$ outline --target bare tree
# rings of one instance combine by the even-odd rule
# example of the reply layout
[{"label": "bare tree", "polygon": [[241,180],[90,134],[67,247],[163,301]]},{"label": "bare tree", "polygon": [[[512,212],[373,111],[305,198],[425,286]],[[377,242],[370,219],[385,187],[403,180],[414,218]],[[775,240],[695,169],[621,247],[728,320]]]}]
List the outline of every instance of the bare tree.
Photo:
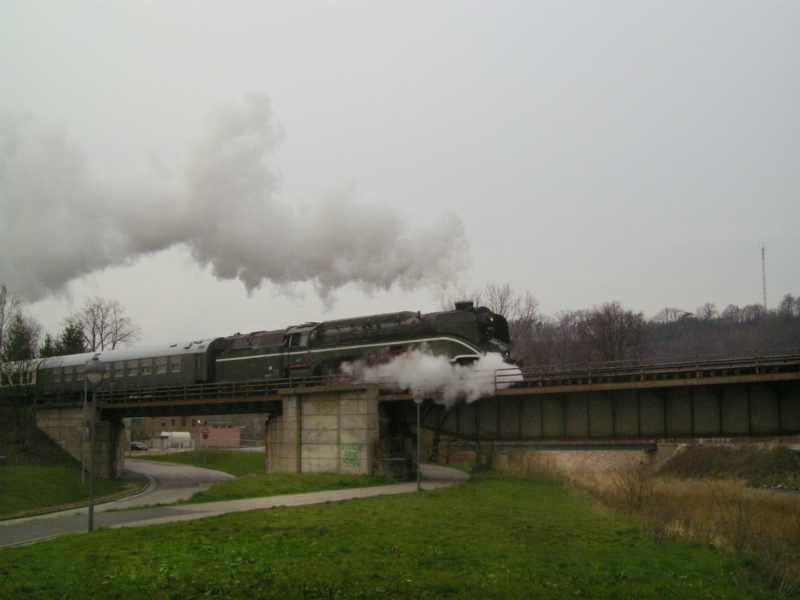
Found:
[{"label": "bare tree", "polygon": [[737,305],[733,304],[729,304],[721,313],[721,318],[732,322],[737,323],[742,322],[742,309]]},{"label": "bare tree", "polygon": [[5,364],[7,361],[7,350],[9,331],[10,327],[15,315],[19,312],[20,306],[20,302],[18,298],[9,293],[5,285],[0,285],[0,379],[6,371]]},{"label": "bare tree", "polygon": [[4,353],[5,343],[9,326],[15,314],[19,311],[20,305],[19,299],[9,293],[5,285],[0,285],[0,358]]},{"label": "bare tree", "polygon": [[699,307],[696,311],[696,318],[707,321],[714,319],[718,317],[718,312],[715,304],[708,302]]},{"label": "bare tree", "polygon": [[594,308],[581,314],[578,324],[579,336],[589,344],[595,354],[602,360],[610,361],[622,359],[640,354],[644,328],[644,315],[626,309],[618,302],[610,302]]},{"label": "bare tree", "polygon": [[114,349],[121,344],[133,344],[139,337],[139,329],[126,314],[124,309],[118,301],[96,297],[87,301],[82,309],[71,318],[80,324],[88,352],[93,352]]},{"label": "bare tree", "polygon": [[761,320],[767,318],[767,311],[762,304],[750,304],[741,308],[741,320],[744,322],[752,322]]},{"label": "bare tree", "polygon": [[482,293],[474,294],[478,297],[482,297],[484,304],[493,312],[502,315],[508,320],[512,320],[516,317],[520,307],[520,297],[514,292],[509,283],[501,284],[503,285],[488,283],[485,287]]},{"label": "bare tree", "polygon": [[784,295],[778,309],[778,314],[783,317],[789,317],[800,316],[800,298],[795,299],[791,292]]},{"label": "bare tree", "polygon": [[543,334],[543,318],[540,312],[537,300],[529,292],[525,293],[517,298],[515,313],[509,322],[511,339],[515,349],[514,357],[526,364],[535,360],[540,353],[539,348]]}]

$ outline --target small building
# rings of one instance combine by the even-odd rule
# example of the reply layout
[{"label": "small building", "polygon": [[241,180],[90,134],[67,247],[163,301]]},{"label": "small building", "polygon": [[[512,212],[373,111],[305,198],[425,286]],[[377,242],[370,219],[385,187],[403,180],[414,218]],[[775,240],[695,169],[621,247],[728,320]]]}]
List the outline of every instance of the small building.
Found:
[{"label": "small building", "polygon": [[153,437],[150,441],[150,447],[162,450],[175,449],[191,449],[195,446],[190,433],[181,431],[162,431],[158,437]]}]

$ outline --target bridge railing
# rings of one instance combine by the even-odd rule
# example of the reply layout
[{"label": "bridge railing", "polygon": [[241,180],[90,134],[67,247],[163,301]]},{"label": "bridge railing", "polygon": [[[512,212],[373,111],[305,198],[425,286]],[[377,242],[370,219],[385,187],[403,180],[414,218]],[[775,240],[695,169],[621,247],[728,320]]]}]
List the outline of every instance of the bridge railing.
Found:
[{"label": "bridge railing", "polygon": [[233,382],[200,383],[191,385],[151,387],[102,387],[97,390],[98,401],[110,407],[115,405],[137,403],[174,402],[238,398],[249,398],[275,395],[281,390],[303,387],[329,385],[333,382],[330,376],[307,376]]},{"label": "bridge railing", "polygon": [[[521,369],[515,366],[489,371],[476,372],[466,376],[487,379],[495,392],[514,386],[545,386],[568,382],[589,384],[594,382],[657,378],[681,375],[701,377],[712,372],[741,372],[754,373],[787,368],[800,370],[800,350],[790,352],[778,352],[736,357],[724,356],[708,356],[677,360],[628,360],[579,364],[547,365]],[[121,387],[110,385],[98,388],[98,401],[107,406],[168,402],[173,403],[209,400],[242,399],[277,395],[278,391],[305,387],[358,384],[359,382],[345,375],[327,375],[278,378],[235,382],[202,383],[180,386],[148,387]],[[389,392],[405,392],[394,382],[385,379],[370,382]],[[71,400],[79,400],[77,392]],[[59,399],[49,398],[57,403]]]},{"label": "bridge railing", "polygon": [[650,378],[656,376],[668,376],[678,374],[695,374],[698,378],[711,372],[726,371],[747,370],[757,373],[764,370],[795,366],[800,367],[800,350],[784,352],[772,352],[741,356],[700,356],[676,360],[625,360],[576,364],[554,364],[521,369],[513,367],[499,369],[494,373],[497,389],[520,383],[536,384],[540,385],[555,380],[580,380],[588,383],[601,380],[628,377]]}]

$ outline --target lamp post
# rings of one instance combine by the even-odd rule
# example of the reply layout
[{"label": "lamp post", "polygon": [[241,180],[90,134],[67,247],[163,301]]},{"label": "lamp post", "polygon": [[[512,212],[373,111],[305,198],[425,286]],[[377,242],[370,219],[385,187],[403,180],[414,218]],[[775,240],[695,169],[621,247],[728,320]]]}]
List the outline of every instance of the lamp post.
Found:
[{"label": "lamp post", "polygon": [[81,487],[85,486],[86,466],[86,440],[88,432],[88,426],[86,413],[87,409],[87,381],[84,375],[83,388],[83,402],[81,416],[82,414],[81,445],[80,449],[81,455]]},{"label": "lamp post", "polygon": [[86,381],[92,386],[92,399],[90,425],[90,460],[88,518],[88,531],[92,532],[94,528],[94,506],[95,484],[95,445],[96,433],[95,429],[97,404],[96,399],[96,390],[97,386],[102,380],[106,371],[106,365],[100,360],[99,355],[94,355],[86,364],[84,372]]},{"label": "lamp post", "polygon": [[421,423],[421,407],[423,399],[421,394],[414,394],[414,402],[416,405],[417,433],[417,491],[421,491],[421,440],[422,436]]}]

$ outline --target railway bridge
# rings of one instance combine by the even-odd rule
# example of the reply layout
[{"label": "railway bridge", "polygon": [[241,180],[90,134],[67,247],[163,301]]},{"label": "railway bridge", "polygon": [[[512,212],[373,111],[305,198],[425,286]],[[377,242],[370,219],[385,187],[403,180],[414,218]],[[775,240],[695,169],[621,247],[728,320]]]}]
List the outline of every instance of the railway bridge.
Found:
[{"label": "railway bridge", "polygon": [[490,439],[547,440],[596,440],[760,436],[780,436],[800,433],[800,352],[743,357],[712,358],[665,362],[623,361],[602,364],[536,368],[524,371],[500,370],[495,373],[495,395],[470,405],[459,404],[449,411],[431,406],[429,423],[450,434],[465,437],[475,436]]},{"label": "railway bridge", "polygon": [[[463,441],[535,445],[569,444],[573,447],[615,447],[668,440],[719,437],[755,438],[800,435],[800,351],[740,357],[722,357],[663,362],[630,361],[540,368],[499,370],[493,374],[494,394],[478,401],[446,407],[433,399],[423,402],[422,426],[436,438],[442,435]],[[101,475],[113,477],[122,465],[124,448],[123,417],[243,413],[268,413],[265,466],[270,471],[301,471],[373,472],[386,461],[407,460],[413,450],[417,416],[410,392],[395,389],[389,381],[355,385],[338,377],[308,378],[151,388],[99,388],[97,395],[97,457]],[[40,395],[27,399],[36,406],[37,425],[74,455],[82,445],[81,428],[87,419],[81,396]]]}]

